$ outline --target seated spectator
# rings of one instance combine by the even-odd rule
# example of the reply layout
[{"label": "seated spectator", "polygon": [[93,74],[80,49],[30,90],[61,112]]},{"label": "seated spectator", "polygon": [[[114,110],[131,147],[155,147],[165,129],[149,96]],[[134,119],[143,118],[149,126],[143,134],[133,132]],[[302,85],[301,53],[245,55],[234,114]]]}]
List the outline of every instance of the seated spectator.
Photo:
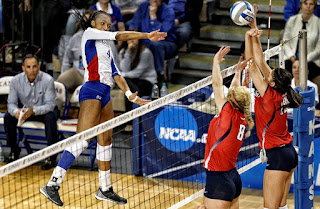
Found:
[{"label": "seated spectator", "polygon": [[[61,69],[61,74],[57,80],[62,83],[66,86],[69,93],[71,93],[67,95],[71,95],[78,86],[84,84],[84,75],[85,69],[83,65],[82,58],[81,44],[82,36],[84,32],[82,28],[78,26],[78,32],[75,33],[69,41],[63,59]],[[114,58],[116,65],[119,66],[119,62],[118,53],[115,45],[113,41],[108,41],[111,47],[112,53],[115,55]],[[87,18],[95,11],[90,9],[84,12],[84,13]]]},{"label": "seated spectator", "polygon": [[[110,0],[98,0],[98,2],[94,5],[89,8],[89,9],[96,10],[102,10],[108,13],[111,17],[111,24],[110,31],[125,31],[125,27],[123,18],[121,14],[120,9],[116,6],[110,3]],[[116,46],[118,51],[121,49],[122,43],[123,42],[119,41],[118,42]]]},{"label": "seated spectator", "polygon": [[189,20],[190,16],[187,16],[186,12],[188,11],[185,11],[190,9],[191,8],[186,8],[186,1],[188,0],[169,0],[168,2],[168,6],[174,10],[175,14],[175,33],[177,37],[178,44],[178,48],[180,48],[191,39],[191,30],[192,32],[191,24]]},{"label": "seated spectator", "polygon": [[[119,54],[120,62],[120,68],[121,74],[127,82],[130,89],[134,92],[138,92],[138,97],[146,96],[150,96],[152,92],[153,85],[157,82],[157,75],[154,66],[153,55],[149,48],[145,47],[141,40],[131,40],[127,42],[127,47],[122,49]],[[132,103],[126,99],[126,112],[132,110]],[[125,131],[132,131],[132,125],[130,124],[126,126]]]},{"label": "seated spectator", "polygon": [[306,29],[308,38],[307,45],[307,59],[309,72],[308,79],[312,81],[317,84],[319,90],[320,82],[320,36],[319,38],[320,30],[320,19],[313,14],[316,4],[316,0],[302,0],[300,4],[302,12],[303,13],[292,16],[288,21],[285,26],[283,40],[290,40],[288,43],[284,44],[284,50],[285,54],[284,56],[286,69],[290,72],[292,68],[292,64],[299,55],[298,39],[297,35],[301,29]]},{"label": "seated spectator", "polygon": [[123,17],[125,24],[126,28],[130,27],[128,21],[130,21],[137,10],[140,4],[146,0],[115,0],[114,3],[117,7],[119,7],[121,14]]},{"label": "seated spectator", "polygon": [[164,60],[173,57],[177,52],[176,37],[174,33],[174,23],[175,15],[173,10],[165,3],[161,0],[152,0],[141,3],[130,24],[129,29],[138,30],[142,32],[150,32],[158,29],[162,32],[167,32],[167,36],[164,40],[156,42],[152,42],[148,40],[143,40],[143,42],[152,52],[154,56],[154,60],[155,68],[157,72],[158,76],[158,85],[160,86],[162,82],[164,73]]},{"label": "seated spectator", "polygon": [[[301,5],[300,7],[301,3],[305,0],[287,0],[287,2],[284,8],[284,16],[286,23],[290,17],[295,15],[300,11]],[[320,17],[320,3],[317,3],[317,0],[315,3],[316,9],[314,10],[314,14],[319,17]]]},{"label": "seated spectator", "polygon": [[[291,87],[294,89],[296,87],[300,85],[299,74],[299,60],[297,59],[293,62],[292,66],[292,70],[293,78],[291,83]],[[307,86],[310,86],[315,88],[315,104],[316,106],[319,102],[318,87],[315,83],[314,83],[309,80],[307,80]]]},{"label": "seated spectator", "polygon": [[[292,70],[293,78],[291,83],[291,87],[294,88],[300,85],[299,74],[299,60],[297,59],[293,62],[292,66]],[[315,105],[316,107],[319,102],[318,87],[315,83],[314,83],[309,80],[307,80],[307,86],[309,86],[314,87],[315,91]],[[320,110],[316,109],[315,112],[315,116],[320,116]],[[293,113],[293,109],[291,108],[286,111],[289,113]]]},{"label": "seated spectator", "polygon": [[[23,114],[21,118],[22,121],[42,121],[45,125],[45,134],[48,141],[48,145],[52,145],[58,141],[57,128],[57,124],[56,122],[60,113],[56,105],[56,95],[53,78],[48,74],[41,71],[37,56],[32,55],[27,55],[23,62],[22,68],[23,72],[15,76],[10,83],[10,88],[8,98],[8,111],[5,115],[4,120],[4,125],[7,138],[7,144],[11,147],[11,151],[8,162],[18,160],[21,150],[17,143],[17,125],[20,114]],[[55,167],[57,154],[48,158],[41,167],[44,171],[53,167]],[[21,108],[22,104],[24,108]]]}]

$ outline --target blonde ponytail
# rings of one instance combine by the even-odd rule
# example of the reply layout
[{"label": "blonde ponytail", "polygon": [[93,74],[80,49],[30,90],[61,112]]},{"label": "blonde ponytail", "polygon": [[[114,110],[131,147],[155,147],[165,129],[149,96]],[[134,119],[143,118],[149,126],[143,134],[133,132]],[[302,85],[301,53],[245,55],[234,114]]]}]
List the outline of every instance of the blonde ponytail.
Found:
[{"label": "blonde ponytail", "polygon": [[[244,115],[247,120],[248,124],[248,130],[245,135],[246,138],[250,136],[252,128],[253,128],[254,124],[253,119],[251,115],[250,108],[250,102],[251,98],[250,93],[246,87],[242,86],[238,87],[234,87],[229,89],[229,93],[228,94],[227,99],[231,104],[233,108],[244,112]],[[236,100],[236,102],[233,101]]]}]

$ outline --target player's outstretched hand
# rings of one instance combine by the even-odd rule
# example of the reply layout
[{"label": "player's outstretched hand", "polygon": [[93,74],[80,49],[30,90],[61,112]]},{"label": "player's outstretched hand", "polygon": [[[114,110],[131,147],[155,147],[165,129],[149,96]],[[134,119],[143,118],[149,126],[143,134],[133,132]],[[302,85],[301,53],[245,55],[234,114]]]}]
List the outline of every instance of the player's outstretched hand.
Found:
[{"label": "player's outstretched hand", "polygon": [[254,13],[254,17],[252,21],[248,24],[252,29],[258,29],[257,24],[256,17],[258,10],[259,6],[255,4],[253,6]]},{"label": "player's outstretched hand", "polygon": [[251,58],[250,58],[242,62],[243,56],[241,56],[237,64],[236,70],[237,72],[241,72],[247,67],[249,68],[253,62],[254,61],[252,56]]},{"label": "player's outstretched hand", "polygon": [[157,41],[164,40],[167,35],[167,33],[165,32],[158,32],[161,30],[159,29],[157,30],[156,30],[148,34],[148,39],[152,41]]},{"label": "player's outstretched hand", "polygon": [[133,93],[132,95],[130,95],[129,99],[130,101],[139,105],[140,105],[140,106],[150,102],[150,100],[146,100],[141,98],[137,95],[139,93],[137,92]]},{"label": "player's outstretched hand", "polygon": [[135,103],[141,106],[146,104],[152,101],[150,100],[146,100],[139,97],[138,97],[136,101],[133,103]]},{"label": "player's outstretched hand", "polygon": [[219,63],[225,60],[224,57],[230,50],[230,46],[225,46],[227,47],[222,46],[219,51],[215,54],[213,61],[215,63]]}]

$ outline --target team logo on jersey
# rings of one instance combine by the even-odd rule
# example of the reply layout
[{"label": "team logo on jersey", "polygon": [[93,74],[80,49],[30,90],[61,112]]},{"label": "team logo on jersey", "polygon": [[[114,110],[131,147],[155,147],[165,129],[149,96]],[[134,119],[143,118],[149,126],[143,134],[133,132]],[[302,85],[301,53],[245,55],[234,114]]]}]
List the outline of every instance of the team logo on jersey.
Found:
[{"label": "team logo on jersey", "polygon": [[160,143],[168,149],[175,152],[180,152],[185,151],[192,147],[195,142],[196,142],[198,134],[198,126],[196,120],[192,114],[186,109],[182,107],[176,107],[165,107],[158,115],[155,120],[155,133]]},{"label": "team logo on jersey", "polygon": [[260,94],[256,89],[255,93],[255,97],[259,98],[260,97],[262,96]]}]

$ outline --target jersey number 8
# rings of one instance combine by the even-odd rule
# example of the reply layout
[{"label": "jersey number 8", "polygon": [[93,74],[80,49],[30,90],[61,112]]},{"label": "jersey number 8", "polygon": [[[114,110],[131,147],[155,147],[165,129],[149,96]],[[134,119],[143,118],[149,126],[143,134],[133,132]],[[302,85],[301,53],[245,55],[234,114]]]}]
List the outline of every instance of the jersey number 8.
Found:
[{"label": "jersey number 8", "polygon": [[245,130],[246,129],[245,125],[241,124],[240,123],[239,133],[238,131],[237,139],[240,141],[242,141],[244,136]]}]

